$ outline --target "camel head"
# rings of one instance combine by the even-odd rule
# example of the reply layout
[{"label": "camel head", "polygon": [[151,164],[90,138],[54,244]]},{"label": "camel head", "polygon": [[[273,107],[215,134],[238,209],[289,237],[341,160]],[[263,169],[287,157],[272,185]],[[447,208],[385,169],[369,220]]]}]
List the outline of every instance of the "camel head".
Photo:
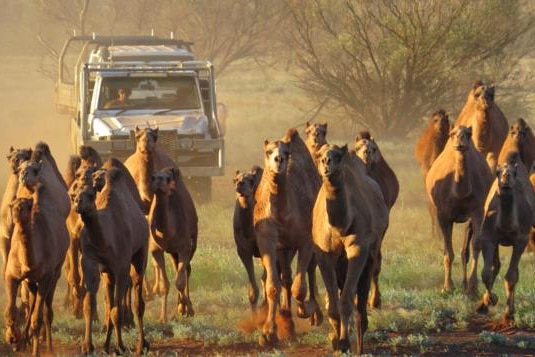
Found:
[{"label": "camel head", "polygon": [[308,121],[306,122],[305,137],[306,146],[315,150],[319,150],[323,145],[327,143],[326,139],[327,131],[327,123],[321,124],[315,124]]},{"label": "camel head", "polygon": [[101,167],[103,163],[100,155],[95,149],[90,146],[82,145],[84,146],[80,146],[79,150],[79,154],[81,158],[83,164],[87,166],[92,166]]},{"label": "camel head", "polygon": [[15,149],[11,146],[8,154],[7,158],[11,168],[13,174],[17,175],[19,171],[21,163],[30,159],[32,155],[32,149],[28,148],[24,149]]},{"label": "camel head", "polygon": [[96,166],[84,166],[82,162],[80,167],[79,166],[74,175],[74,179],[69,188],[69,195],[75,192],[81,187],[88,185],[92,185],[92,176],[96,169]]},{"label": "camel head", "polygon": [[80,214],[86,213],[90,213],[96,211],[96,200],[97,190],[91,185],[84,185],[79,187],[76,191],[71,193],[71,200],[76,212]]},{"label": "camel head", "polygon": [[380,160],[380,152],[377,145],[375,141],[368,131],[363,131],[356,136],[354,149],[356,154],[363,162],[368,168]]},{"label": "camel head", "polygon": [[274,141],[270,141],[266,139],[264,143],[264,150],[265,156],[264,163],[265,169],[272,172],[276,174],[280,174],[286,172],[288,162],[290,154],[289,144],[280,140]]},{"label": "camel head", "polygon": [[479,82],[481,85],[474,87],[473,92],[472,90],[473,99],[478,109],[484,111],[488,110],[494,103],[495,93],[495,86],[493,85],[488,86],[483,84],[482,82]]},{"label": "camel head", "polygon": [[30,160],[22,163],[20,167],[19,174],[18,179],[19,177],[19,183],[27,188],[31,191],[34,191],[39,182],[40,174],[42,166],[42,161],[37,162],[37,161]]},{"label": "camel head", "polygon": [[449,134],[450,139],[448,139],[452,142],[454,150],[463,152],[467,150],[472,144],[472,127],[458,126],[452,129]]},{"label": "camel head", "polygon": [[318,170],[321,176],[325,178],[329,178],[330,177],[338,172],[342,162],[344,156],[348,155],[348,150],[347,145],[340,147],[336,145],[331,144],[327,144],[322,146],[316,157],[318,164]]},{"label": "camel head", "polygon": [[22,224],[26,224],[31,222],[32,209],[33,205],[33,198],[20,197],[14,199],[11,204],[11,208],[13,220],[16,223]]},{"label": "camel head", "polygon": [[240,173],[240,171],[238,170],[233,180],[235,187],[236,192],[238,196],[249,197],[254,194],[255,190],[255,176],[249,172]]},{"label": "camel head", "polygon": [[176,183],[180,176],[179,172],[176,168],[168,167],[156,172],[151,175],[151,187],[152,191],[156,194],[162,193],[167,194],[176,189]]},{"label": "camel head", "polygon": [[518,163],[512,164],[507,162],[498,166],[496,176],[497,174],[498,185],[500,192],[505,191],[509,191],[515,188],[518,169]]},{"label": "camel head", "polygon": [[440,110],[432,114],[431,119],[430,117],[429,125],[433,127],[434,131],[437,133],[445,133],[445,134],[449,133],[450,129],[450,125],[449,118],[448,114],[442,109],[440,109]]},{"label": "camel head", "polygon": [[518,144],[522,143],[525,139],[527,135],[527,134],[530,129],[524,119],[520,118],[519,118],[512,124],[511,125],[509,131],[509,135],[513,140],[514,143]]},{"label": "camel head", "polygon": [[154,151],[158,137],[158,133],[159,129],[157,128],[151,129],[153,128],[145,128],[141,129],[136,126],[135,129],[136,146],[136,150],[142,153],[150,153]]}]

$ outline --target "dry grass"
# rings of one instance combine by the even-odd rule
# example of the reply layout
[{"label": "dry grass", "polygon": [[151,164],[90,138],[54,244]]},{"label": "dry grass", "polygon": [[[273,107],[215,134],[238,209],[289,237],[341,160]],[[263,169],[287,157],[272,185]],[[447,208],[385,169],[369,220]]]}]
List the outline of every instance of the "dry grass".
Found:
[{"label": "dry grass", "polygon": [[[219,100],[226,103],[229,110],[226,141],[227,155],[226,176],[215,179],[214,202],[198,207],[200,222],[198,249],[192,263],[191,295],[196,313],[194,318],[181,318],[165,325],[156,322],[159,309],[158,299],[147,303],[146,319],[148,336],[152,343],[166,339],[197,340],[222,346],[243,343],[254,343],[257,339],[256,321],[251,322],[246,289],[246,275],[236,253],[232,236],[232,219],[234,200],[232,177],[236,169],[246,170],[253,165],[262,163],[262,143],[264,138],[280,138],[288,127],[297,126],[303,132],[304,117],[300,109],[305,107],[306,102],[292,86],[287,73],[275,72],[249,67],[245,74],[229,73],[218,81]],[[383,309],[371,312],[369,338],[372,343],[387,331],[419,332],[392,344],[419,344],[425,349],[429,343],[425,333],[465,328],[475,308],[475,302],[468,300],[459,290],[446,296],[439,293],[443,277],[441,242],[429,238],[430,226],[422,180],[412,155],[414,142],[379,142],[383,154],[397,174],[401,184],[400,196],[391,214],[390,227],[383,245],[383,268],[380,280],[383,296]],[[3,92],[0,113],[4,119],[0,138],[6,154],[9,146],[29,146],[42,139],[50,144],[61,168],[65,168],[68,155],[68,119],[55,113],[53,106],[53,84],[27,69],[36,65],[36,61],[29,58],[10,58],[0,70],[7,91]],[[533,273],[535,257],[526,253],[521,260],[521,274],[516,296],[517,324],[521,327],[535,328],[535,288],[530,277]],[[54,329],[54,339],[60,343],[79,344],[82,339],[83,324],[61,306],[66,282],[62,276],[55,303],[57,307]],[[326,321],[320,328],[310,328],[306,321],[296,320],[297,340],[284,342],[283,347],[298,345],[329,347],[326,336],[330,328]],[[501,302],[493,312],[495,318],[502,311],[504,299],[502,273],[494,286]],[[458,287],[461,282],[460,254],[454,262],[453,278]],[[348,132],[329,139],[339,142],[351,141],[355,134]],[[454,235],[455,251],[460,253],[461,231],[458,227]],[[0,165],[0,184],[4,185],[7,176],[7,164]],[[137,335],[133,331],[126,334],[126,343],[132,346]],[[328,127],[336,132],[345,133],[335,122],[330,122]],[[170,295],[170,308],[176,303],[176,292],[172,287]],[[95,328],[96,343],[101,345],[103,337]],[[502,254],[505,268],[508,260],[508,250],[503,250]],[[170,277],[175,276],[168,266]],[[3,293],[0,305],[4,305]]]}]

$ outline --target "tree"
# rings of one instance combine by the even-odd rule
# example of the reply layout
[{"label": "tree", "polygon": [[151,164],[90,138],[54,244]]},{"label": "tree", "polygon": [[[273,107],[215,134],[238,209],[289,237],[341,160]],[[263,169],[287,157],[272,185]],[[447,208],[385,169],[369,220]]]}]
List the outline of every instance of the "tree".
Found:
[{"label": "tree", "polygon": [[79,35],[93,33],[104,35],[147,35],[152,33],[161,36],[168,36],[172,33],[177,37],[193,42],[196,56],[212,60],[219,75],[233,62],[249,58],[257,59],[269,52],[270,47],[278,43],[270,38],[285,14],[284,3],[279,0],[268,1],[260,0],[160,0],[37,0],[42,14],[41,20],[43,24],[38,36],[44,50],[41,72],[55,80],[58,54],[66,38],[75,32]]},{"label": "tree", "polygon": [[518,63],[534,46],[524,43],[533,37],[535,21],[530,3],[505,0],[460,0],[452,1],[430,0],[388,0],[366,1],[344,0],[287,0],[294,24],[290,31],[289,39],[296,51],[300,72],[296,75],[298,84],[306,94],[331,111],[340,113],[354,125],[368,128],[377,134],[388,136],[404,136],[420,124],[421,118],[442,107],[448,110],[460,107],[474,79],[499,82],[505,80]]}]

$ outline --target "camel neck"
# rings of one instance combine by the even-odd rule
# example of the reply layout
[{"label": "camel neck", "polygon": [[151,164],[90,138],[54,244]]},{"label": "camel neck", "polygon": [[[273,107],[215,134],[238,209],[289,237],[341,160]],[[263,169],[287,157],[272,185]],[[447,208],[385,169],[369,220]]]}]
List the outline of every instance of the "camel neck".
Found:
[{"label": "camel neck", "polygon": [[240,211],[250,211],[250,209],[253,205],[254,201],[254,195],[246,196],[241,195],[237,195],[237,202],[240,209]]},{"label": "camel neck", "polygon": [[516,208],[514,190],[500,190],[499,196],[500,198],[500,204],[498,212],[497,220],[497,224],[500,230],[504,232],[512,232],[518,229],[517,209]]},{"label": "camel neck", "polygon": [[278,217],[279,220],[283,219],[284,214],[287,205],[286,174],[282,173],[277,174],[272,172],[268,172],[267,175],[268,181],[267,179],[270,199],[269,198],[271,209],[275,217]]},{"label": "camel neck", "polygon": [[103,234],[103,230],[99,218],[97,209],[92,211],[81,213],[81,217],[84,224],[84,228],[87,230],[89,239],[92,244],[99,247],[105,247],[105,244]]},{"label": "camel neck", "polygon": [[151,231],[154,229],[167,237],[172,228],[172,222],[170,222],[170,217],[169,212],[170,208],[170,198],[169,194],[162,192],[155,193],[152,204],[150,216],[150,220]]},{"label": "camel neck", "polygon": [[331,226],[339,228],[345,228],[346,223],[346,217],[348,212],[348,208],[345,189],[344,187],[343,178],[339,175],[334,174],[327,178],[323,178],[323,184],[326,195],[326,208]]},{"label": "camel neck", "polygon": [[469,149],[463,151],[455,150],[454,154],[455,160],[454,181],[453,186],[454,194],[459,198],[464,198],[472,193],[472,186],[471,179],[468,173],[468,165],[466,165],[466,157]]},{"label": "camel neck", "polygon": [[145,153],[140,153],[143,161],[143,164],[140,171],[140,179],[139,188],[142,200],[149,202],[151,202],[153,198],[154,194],[151,187],[151,177],[154,172],[154,157],[153,152],[147,152]]},{"label": "camel neck", "polygon": [[25,222],[21,222],[15,226],[14,232],[13,236],[18,238],[20,240],[22,253],[21,255],[22,261],[20,262],[23,267],[28,270],[36,266],[36,261],[33,237],[36,232],[33,228],[36,224],[35,219],[33,213],[32,216],[31,221]]}]

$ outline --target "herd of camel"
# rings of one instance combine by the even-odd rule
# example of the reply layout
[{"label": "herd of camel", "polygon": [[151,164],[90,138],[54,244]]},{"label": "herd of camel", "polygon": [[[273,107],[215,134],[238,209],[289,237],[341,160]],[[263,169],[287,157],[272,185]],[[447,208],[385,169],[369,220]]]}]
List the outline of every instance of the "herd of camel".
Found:
[{"label": "herd of camel", "polygon": [[[237,194],[233,224],[237,251],[249,277],[248,294],[253,314],[257,311],[260,290],[255,280],[253,257],[260,258],[263,266],[262,293],[268,313],[262,328],[260,344],[270,344],[277,340],[276,311],[291,317],[291,297],[297,301],[297,316],[310,319],[312,325],[321,324],[323,316],[316,300],[315,268],[319,267],[327,293],[326,311],[333,331],[329,335],[334,351],[348,352],[351,315],[356,307],[355,329],[357,337],[356,353],[362,353],[363,335],[368,326],[367,307],[379,308],[382,302],[378,282],[382,262],[381,245],[388,226],[389,213],[396,201],[399,191],[399,183],[395,174],[382,155],[376,142],[367,130],[359,133],[352,148],[326,143],[327,125],[307,122],[304,142],[295,129],[290,129],[281,140],[264,142],[264,167],[255,166],[247,172],[237,172],[234,180]],[[462,253],[465,292],[471,296],[477,295],[477,265],[479,254],[483,255],[484,265],[481,275],[486,289],[476,310],[483,314],[498,301],[491,288],[500,269],[499,245],[512,246],[512,257],[505,278],[507,303],[503,317],[497,324],[511,325],[514,318],[514,289],[519,277],[518,266],[520,256],[528,244],[535,253],[535,172],[532,168],[535,158],[535,137],[524,119],[519,119],[510,126],[494,99],[496,88],[475,80],[463,109],[453,124],[443,109],[432,115],[415,148],[415,154],[425,183],[434,235],[441,235],[444,243],[444,292],[453,290],[451,270],[453,260],[452,233],[453,223],[467,223]],[[291,261],[297,252],[296,273],[292,280]],[[470,254],[472,259],[469,273],[467,269]]]},{"label": "herd of camel", "polygon": [[[38,355],[40,336],[44,334],[47,350],[52,348],[51,328],[53,317],[52,304],[57,283],[64,266],[68,285],[66,298],[77,317],[84,317],[86,327],[81,352],[93,354],[92,325],[96,315],[96,297],[99,284],[103,286],[105,307],[105,352],[110,352],[111,337],[115,330],[115,353],[126,351],[121,334],[122,326],[137,324],[139,335],[135,353],[141,354],[149,348],[143,324],[146,297],[156,294],[162,297],[160,321],[166,323],[169,282],[165,267],[165,253],[170,254],[176,274],[177,315],[194,316],[189,292],[190,264],[197,247],[198,219],[195,206],[177,166],[158,145],[158,129],[135,127],[136,151],[123,163],[113,158],[104,161],[92,147],[84,146],[70,160],[65,174],[61,175],[48,145],[41,142],[31,149],[10,149],[8,156],[11,172],[1,204],[0,238],[7,303],[5,310],[5,341],[15,349],[31,344],[33,355]],[[316,267],[320,270],[327,293],[326,312],[333,331],[329,336],[333,349],[348,352],[350,348],[350,323],[354,310],[358,354],[362,353],[363,336],[368,326],[367,307],[381,307],[379,280],[381,268],[381,245],[389,224],[389,214],[399,194],[399,182],[368,131],[358,133],[353,148],[326,143],[327,125],[307,122],[304,141],[296,129],[289,129],[281,139],[264,142],[264,165],[236,175],[234,179],[237,196],[233,220],[234,236],[238,254],[248,274],[248,296],[253,314],[257,314],[260,295],[267,310],[261,329],[260,344],[274,344],[277,340],[277,314],[291,321],[291,301],[295,298],[297,315],[315,325],[322,324],[323,315],[317,299]],[[476,80],[460,115],[452,125],[444,110],[434,112],[415,149],[425,183],[434,234],[440,234],[444,241],[444,291],[453,289],[451,270],[453,258],[452,223],[468,222],[462,252],[465,291],[471,295],[477,294],[477,263],[480,252],[483,256],[482,279],[486,288],[477,311],[485,314],[498,301],[491,289],[500,268],[498,245],[512,246],[512,257],[505,279],[507,301],[502,323],[511,323],[514,318],[514,293],[520,256],[529,242],[535,248],[535,241],[531,235],[535,221],[535,174],[531,174],[535,158],[535,139],[525,120],[519,119],[510,126],[494,99],[494,88]],[[256,281],[253,257],[259,257],[264,270],[260,289]],[[149,252],[154,266],[154,281],[150,285],[145,277]],[[296,273],[292,274],[292,260],[297,255]]]}]

